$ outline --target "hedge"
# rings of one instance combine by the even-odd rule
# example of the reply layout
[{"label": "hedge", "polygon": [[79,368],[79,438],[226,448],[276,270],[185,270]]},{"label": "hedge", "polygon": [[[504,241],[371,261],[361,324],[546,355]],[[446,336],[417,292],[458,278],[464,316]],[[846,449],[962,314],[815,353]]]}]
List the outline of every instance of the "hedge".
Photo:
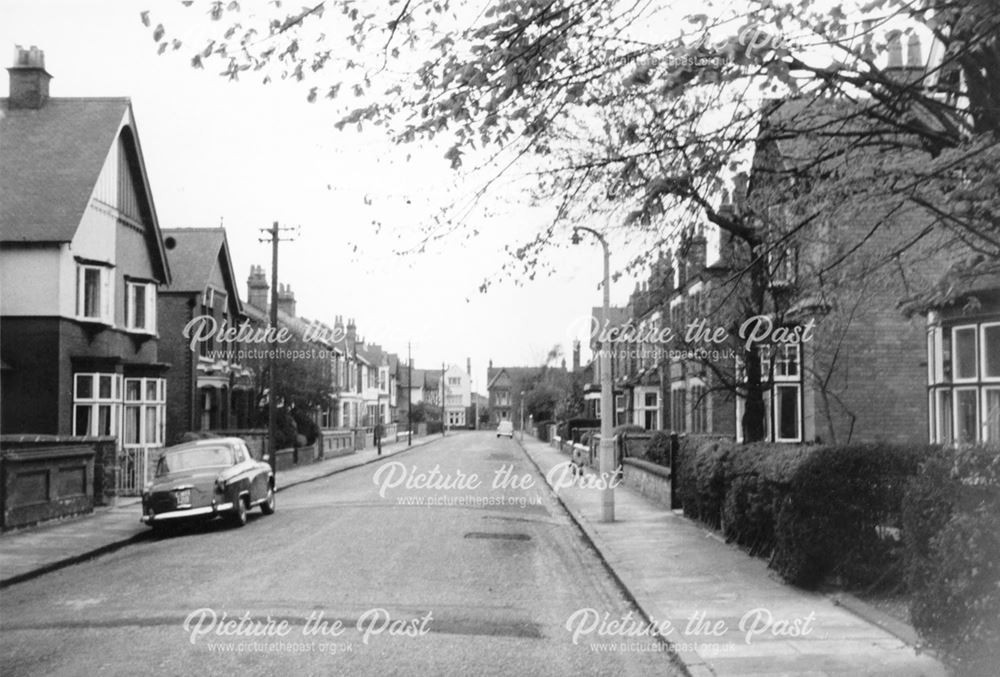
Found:
[{"label": "hedge", "polygon": [[903,530],[907,556],[907,582],[912,593],[911,618],[914,625],[930,643],[947,654],[969,675],[995,675],[1000,661],[1000,448],[994,447],[970,447],[957,450],[943,449],[932,454],[922,465],[919,475],[911,481],[903,506]]},{"label": "hedge", "polygon": [[903,580],[903,546],[895,539],[900,527],[903,496],[910,479],[916,475],[920,461],[930,453],[930,448],[881,444],[821,447],[803,457],[794,469],[775,521],[775,545],[771,566],[791,583],[810,589],[831,578],[848,588],[877,586]]}]

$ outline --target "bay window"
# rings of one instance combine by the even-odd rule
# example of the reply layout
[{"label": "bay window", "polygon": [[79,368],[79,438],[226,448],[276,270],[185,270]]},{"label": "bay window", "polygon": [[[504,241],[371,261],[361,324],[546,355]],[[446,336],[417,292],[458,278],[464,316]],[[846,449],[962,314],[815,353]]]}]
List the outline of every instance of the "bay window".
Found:
[{"label": "bay window", "polygon": [[930,441],[943,444],[989,442],[1000,441],[1000,322],[985,322],[948,326],[933,325],[927,333],[929,432]]},{"label": "bay window", "polygon": [[118,423],[120,412],[121,375],[111,373],[76,373],[74,377],[73,434],[79,436],[116,436],[118,432]]},{"label": "bay window", "polygon": [[124,383],[123,443],[126,447],[133,446],[163,446],[164,436],[166,393],[166,380],[159,378],[125,378]]}]

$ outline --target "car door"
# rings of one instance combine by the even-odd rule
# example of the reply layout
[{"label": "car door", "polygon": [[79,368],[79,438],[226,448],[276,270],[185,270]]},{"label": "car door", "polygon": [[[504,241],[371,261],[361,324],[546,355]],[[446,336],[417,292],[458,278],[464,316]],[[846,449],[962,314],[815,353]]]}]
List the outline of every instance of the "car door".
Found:
[{"label": "car door", "polygon": [[246,465],[246,471],[249,479],[250,487],[250,500],[254,502],[262,500],[266,497],[268,488],[268,476],[269,466],[255,460],[246,448],[245,445],[241,445]]}]

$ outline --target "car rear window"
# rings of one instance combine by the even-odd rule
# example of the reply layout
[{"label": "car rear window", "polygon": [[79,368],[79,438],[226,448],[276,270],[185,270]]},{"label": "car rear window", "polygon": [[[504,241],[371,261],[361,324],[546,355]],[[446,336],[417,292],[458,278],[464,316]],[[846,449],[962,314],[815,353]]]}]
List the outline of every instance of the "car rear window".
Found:
[{"label": "car rear window", "polygon": [[205,447],[169,453],[160,458],[155,475],[159,476],[172,472],[209,467],[228,466],[234,464],[233,450],[227,447]]}]

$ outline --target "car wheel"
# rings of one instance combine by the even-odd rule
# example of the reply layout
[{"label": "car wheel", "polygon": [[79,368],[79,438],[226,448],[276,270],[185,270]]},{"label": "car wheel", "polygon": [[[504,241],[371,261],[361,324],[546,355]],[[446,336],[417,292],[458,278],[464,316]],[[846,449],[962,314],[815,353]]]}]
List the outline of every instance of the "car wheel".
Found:
[{"label": "car wheel", "polygon": [[236,499],[231,519],[232,525],[235,527],[243,527],[247,522],[247,504],[245,499],[241,496]]},{"label": "car wheel", "polygon": [[273,486],[269,484],[267,496],[261,504],[261,512],[265,515],[270,515],[274,513],[276,507],[275,492]]}]

